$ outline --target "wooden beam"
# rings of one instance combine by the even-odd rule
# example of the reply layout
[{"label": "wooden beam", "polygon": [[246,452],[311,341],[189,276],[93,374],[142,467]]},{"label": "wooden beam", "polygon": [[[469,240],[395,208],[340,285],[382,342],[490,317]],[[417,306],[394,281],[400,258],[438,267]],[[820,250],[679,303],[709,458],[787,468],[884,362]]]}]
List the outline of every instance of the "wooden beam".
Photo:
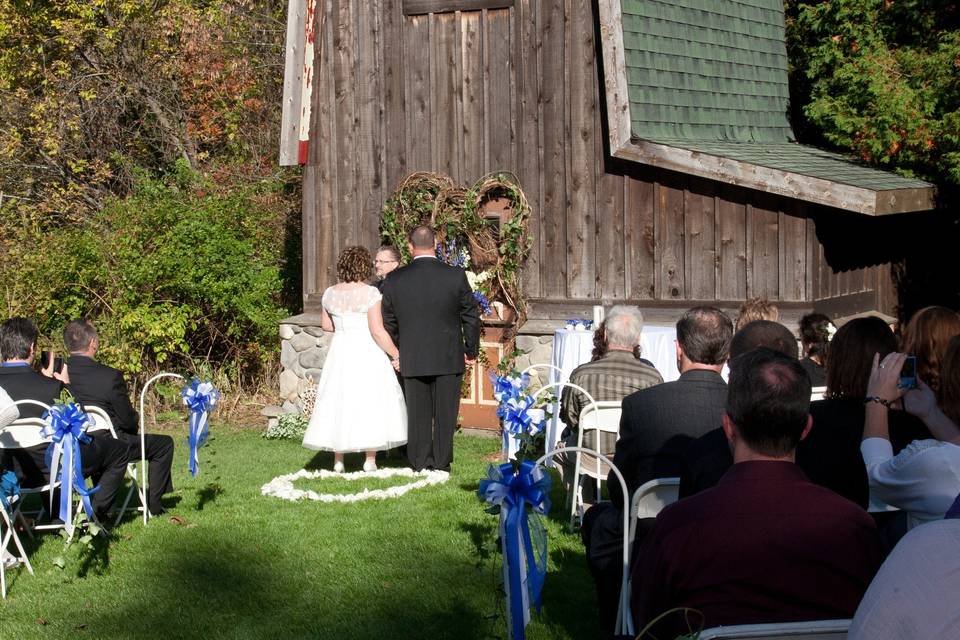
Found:
[{"label": "wooden beam", "polygon": [[598,7],[599,11],[600,33],[603,55],[603,71],[606,99],[609,144],[611,155],[616,155],[614,151],[627,146],[631,139],[631,128],[627,76],[623,38],[621,5],[619,0],[599,0]]},{"label": "wooden beam", "polygon": [[514,7],[514,0],[403,0],[403,15],[419,15],[433,13],[446,13],[458,11],[477,11],[485,9],[498,9]]},{"label": "wooden beam", "polygon": [[279,166],[296,166],[298,162],[298,139],[301,111],[301,87],[304,68],[304,23],[306,12],[306,0],[289,0],[286,36],[281,129],[280,135]]},{"label": "wooden beam", "polygon": [[735,160],[730,158],[636,139],[614,146],[613,133],[611,133],[611,154],[615,157],[779,195],[874,216],[930,210],[935,206],[935,188],[877,191]]}]

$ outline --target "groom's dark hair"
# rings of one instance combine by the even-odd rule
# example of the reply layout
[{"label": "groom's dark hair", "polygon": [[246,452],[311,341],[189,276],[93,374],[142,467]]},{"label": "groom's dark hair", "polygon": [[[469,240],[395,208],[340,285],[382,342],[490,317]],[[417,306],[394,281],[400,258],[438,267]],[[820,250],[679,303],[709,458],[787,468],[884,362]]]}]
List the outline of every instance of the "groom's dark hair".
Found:
[{"label": "groom's dark hair", "polygon": [[414,249],[432,249],[435,244],[435,233],[433,229],[425,225],[420,225],[415,227],[410,231],[409,240]]}]

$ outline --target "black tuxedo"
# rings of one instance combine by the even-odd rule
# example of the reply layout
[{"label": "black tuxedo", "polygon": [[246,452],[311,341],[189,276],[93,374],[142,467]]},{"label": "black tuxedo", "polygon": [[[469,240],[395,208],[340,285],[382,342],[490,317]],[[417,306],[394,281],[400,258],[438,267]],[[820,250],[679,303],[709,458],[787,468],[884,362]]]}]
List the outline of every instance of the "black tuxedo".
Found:
[{"label": "black tuxedo", "polygon": [[453,437],[459,405],[461,377],[464,371],[464,357],[476,358],[479,347],[479,311],[463,270],[445,264],[434,258],[416,258],[409,264],[390,273],[384,281],[382,306],[384,325],[398,346],[408,414],[408,459],[415,470],[432,467],[448,471],[453,457]]},{"label": "black tuxedo", "polygon": [[[90,443],[80,445],[84,476],[91,476],[100,487],[99,491],[93,495],[93,506],[100,515],[109,510],[122,483],[126,469],[127,445],[119,441],[92,437]],[[29,399],[52,405],[60,396],[62,385],[58,380],[46,377],[34,371],[28,366],[2,366],[0,370],[0,385],[14,401]],[[26,486],[37,486],[45,483],[50,473],[45,461],[45,456],[48,445],[44,444],[29,448],[11,451],[13,466]],[[43,410],[35,405],[19,405],[20,417],[41,417]]]},{"label": "black tuxedo", "polygon": [[[121,372],[82,355],[72,355],[67,362],[70,379],[69,390],[81,404],[102,408],[109,416],[120,440],[128,445],[127,462],[138,462],[141,458],[138,416],[129,399],[128,389]],[[163,512],[161,496],[173,490],[171,471],[174,446],[173,439],[168,435],[144,434],[144,442],[148,467],[148,507],[151,513],[158,514]],[[105,434],[97,434],[96,438],[110,438]]]}]

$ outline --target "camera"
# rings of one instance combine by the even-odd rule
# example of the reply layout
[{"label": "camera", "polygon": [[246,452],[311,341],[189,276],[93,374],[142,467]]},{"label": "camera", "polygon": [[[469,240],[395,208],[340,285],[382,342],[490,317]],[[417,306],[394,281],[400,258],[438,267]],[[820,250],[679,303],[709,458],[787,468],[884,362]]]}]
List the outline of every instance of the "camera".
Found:
[{"label": "camera", "polygon": [[903,366],[900,373],[900,377],[898,387],[902,389],[913,389],[918,387],[917,376],[917,363],[916,356],[912,355],[908,355],[904,361]]}]

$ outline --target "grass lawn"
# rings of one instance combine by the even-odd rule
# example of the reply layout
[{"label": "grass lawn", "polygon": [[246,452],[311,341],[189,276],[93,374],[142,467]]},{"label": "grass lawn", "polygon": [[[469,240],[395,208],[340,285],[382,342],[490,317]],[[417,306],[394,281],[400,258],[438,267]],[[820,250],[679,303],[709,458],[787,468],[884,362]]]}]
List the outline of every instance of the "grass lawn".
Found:
[{"label": "grass lawn", "polygon": [[[295,442],[264,440],[256,431],[214,425],[213,436],[201,453],[201,474],[194,480],[187,474],[185,435],[178,434],[173,478],[178,490],[167,502],[170,513],[146,525],[131,516],[111,533],[110,542],[91,553],[74,544],[68,551],[66,569],[54,567],[53,559],[64,552],[60,537],[46,532],[31,543],[23,536],[37,575],[31,577],[23,568],[9,573],[8,599],[0,604],[0,639],[26,638],[505,638],[502,596],[497,583],[501,556],[490,553],[498,518],[485,513],[474,491],[488,464],[482,459],[497,449],[498,440],[457,435],[453,472],[447,484],[415,490],[397,499],[350,504],[294,503],[260,495],[260,486],[277,476],[303,468],[332,467],[331,454],[314,455]],[[596,638],[597,617],[593,589],[578,536],[566,532],[562,493],[555,485],[553,510],[549,524],[549,571],[543,596],[543,613],[528,626],[529,638]],[[386,480],[374,483],[302,481],[297,487],[343,493],[400,483]],[[348,471],[360,468],[360,454],[347,458]],[[394,457],[386,465],[402,465]]]}]

